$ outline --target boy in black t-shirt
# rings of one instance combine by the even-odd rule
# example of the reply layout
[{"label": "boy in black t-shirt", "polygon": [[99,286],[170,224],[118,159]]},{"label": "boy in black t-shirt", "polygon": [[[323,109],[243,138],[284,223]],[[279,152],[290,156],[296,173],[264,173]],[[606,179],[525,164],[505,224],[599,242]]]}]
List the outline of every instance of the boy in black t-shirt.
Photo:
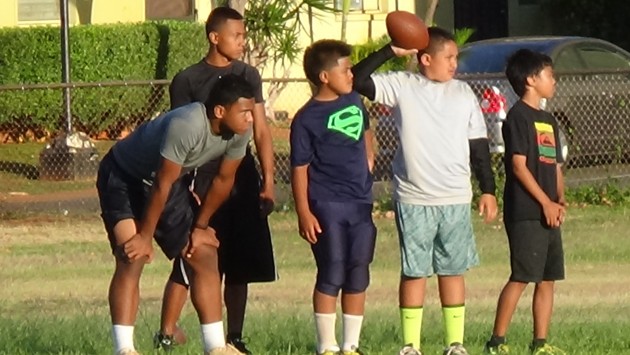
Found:
[{"label": "boy in black t-shirt", "polygon": [[[373,166],[372,134],[369,128],[368,115],[358,93],[352,91],[352,77],[350,57],[351,47],[342,42],[333,40],[320,40],[306,49],[304,57],[304,67],[307,78],[317,87],[316,93],[298,112],[292,122],[290,135],[292,176],[291,180],[298,218],[300,235],[310,244],[317,266],[317,277],[313,294],[313,304],[317,338],[317,354],[332,355],[361,355],[358,349],[365,304],[365,292],[369,283],[369,266],[374,254],[376,231],[372,218],[372,178],[370,172]],[[340,290],[343,318],[343,345],[339,346],[335,338],[336,304]]]},{"label": "boy in black t-shirt", "polygon": [[552,61],[548,56],[522,48],[508,59],[506,75],[514,90],[521,98],[511,109],[502,128],[506,149],[504,161],[506,174],[504,194],[504,219],[509,243],[512,274],[499,296],[492,338],[486,343],[485,352],[491,354],[508,354],[509,350],[505,342],[505,335],[521,294],[530,282],[536,283],[533,298],[533,340],[530,347],[532,354],[565,354],[562,351],[546,343],[553,305],[554,281],[564,279],[564,261],[560,225],[564,222],[565,208],[563,175],[561,170],[562,156],[559,141],[559,131],[557,123],[553,116],[539,108],[541,99],[548,99],[553,96],[556,82],[553,75]]}]

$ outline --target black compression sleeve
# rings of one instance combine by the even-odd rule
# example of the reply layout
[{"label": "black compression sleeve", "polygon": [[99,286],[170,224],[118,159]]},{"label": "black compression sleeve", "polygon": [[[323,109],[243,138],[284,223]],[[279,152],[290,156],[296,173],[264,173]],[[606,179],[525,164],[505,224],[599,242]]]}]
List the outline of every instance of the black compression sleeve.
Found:
[{"label": "black compression sleeve", "polygon": [[352,71],[354,76],[353,80],[354,90],[371,100],[375,100],[375,87],[371,75],[375,70],[388,60],[396,56],[395,55],[390,45],[388,44],[377,51],[372,53],[355,65],[353,66]]},{"label": "black compression sleeve", "polygon": [[478,139],[473,139],[469,140],[470,152],[470,161],[476,177],[479,183],[480,190],[485,194],[490,194],[495,195],[496,186],[495,185],[494,174],[492,170],[490,153],[489,150],[488,139],[484,138],[480,138]]}]

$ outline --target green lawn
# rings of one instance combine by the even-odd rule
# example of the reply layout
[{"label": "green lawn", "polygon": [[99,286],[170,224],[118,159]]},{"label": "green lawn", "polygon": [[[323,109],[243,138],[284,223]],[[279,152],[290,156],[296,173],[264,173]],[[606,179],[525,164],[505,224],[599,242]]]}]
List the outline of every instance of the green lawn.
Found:
[{"label": "green lawn", "polygon": [[[109,317],[106,296],[113,263],[99,218],[88,216],[79,218],[45,217],[0,222],[0,354],[111,354]],[[567,280],[559,283],[550,340],[571,354],[630,354],[630,239],[627,232],[630,227],[630,208],[587,207],[570,209],[563,235],[566,249]],[[308,246],[295,233],[296,223],[293,213],[274,214],[271,221],[280,278],[278,282],[252,285],[246,325],[246,335],[255,354],[312,354],[315,338],[311,312],[311,290],[314,278],[314,265]],[[393,220],[377,219],[379,233],[361,345],[367,354],[397,354],[400,343],[397,303],[398,251]],[[507,248],[504,232],[499,222],[489,225],[476,222],[476,232],[482,265],[468,273],[466,344],[471,354],[479,354],[492,326],[496,298],[509,273]],[[137,346],[143,354],[156,354],[151,345],[152,334],[157,329],[163,283],[169,272],[169,264],[162,256],[146,267],[142,282],[142,300],[135,333]],[[425,309],[423,348],[425,354],[442,354],[442,327],[435,280],[431,280]],[[531,285],[521,301],[507,338],[517,354],[525,354],[531,331]],[[189,335],[190,343],[176,349],[172,354],[199,354],[201,350],[197,320],[193,308],[188,304],[181,323]]]}]

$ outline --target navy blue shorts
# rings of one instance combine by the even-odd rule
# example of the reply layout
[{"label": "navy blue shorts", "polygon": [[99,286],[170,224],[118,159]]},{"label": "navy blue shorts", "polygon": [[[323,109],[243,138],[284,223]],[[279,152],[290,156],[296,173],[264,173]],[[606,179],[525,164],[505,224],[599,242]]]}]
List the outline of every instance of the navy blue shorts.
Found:
[{"label": "navy blue shorts", "polygon": [[[100,163],[96,184],[98,192],[102,218],[107,232],[112,252],[117,253],[120,247],[116,242],[113,230],[116,224],[122,220],[129,219],[139,220],[143,217],[151,188],[149,184],[129,175],[121,169],[114,159],[113,155],[110,151]],[[180,254],[188,241],[195,214],[198,208],[197,203],[189,189],[190,180],[185,176],[175,182],[172,187],[166,204],[156,227],[154,238],[166,256],[171,259]]]},{"label": "navy blue shorts", "polygon": [[373,261],[376,237],[376,228],[373,222],[372,215],[373,205],[365,203],[310,201],[311,212],[316,216],[322,230],[317,242],[311,246],[318,270],[316,288],[323,293],[336,296],[339,288],[348,293],[359,293],[365,291],[369,282],[369,264]]}]

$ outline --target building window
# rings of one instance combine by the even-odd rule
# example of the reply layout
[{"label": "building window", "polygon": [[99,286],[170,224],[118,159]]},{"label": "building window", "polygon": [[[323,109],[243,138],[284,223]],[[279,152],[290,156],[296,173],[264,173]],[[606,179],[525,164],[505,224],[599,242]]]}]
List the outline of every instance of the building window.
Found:
[{"label": "building window", "polygon": [[195,15],[194,0],[145,0],[145,18],[148,20],[172,19],[187,20],[195,20]]},{"label": "building window", "polygon": [[[362,11],[363,9],[363,0],[350,0],[349,10],[352,11]],[[335,9],[340,10],[344,9],[343,8],[343,1],[345,0],[335,0]]]},{"label": "building window", "polygon": [[43,21],[60,21],[60,12],[58,4],[58,0],[18,0],[18,22]]}]

